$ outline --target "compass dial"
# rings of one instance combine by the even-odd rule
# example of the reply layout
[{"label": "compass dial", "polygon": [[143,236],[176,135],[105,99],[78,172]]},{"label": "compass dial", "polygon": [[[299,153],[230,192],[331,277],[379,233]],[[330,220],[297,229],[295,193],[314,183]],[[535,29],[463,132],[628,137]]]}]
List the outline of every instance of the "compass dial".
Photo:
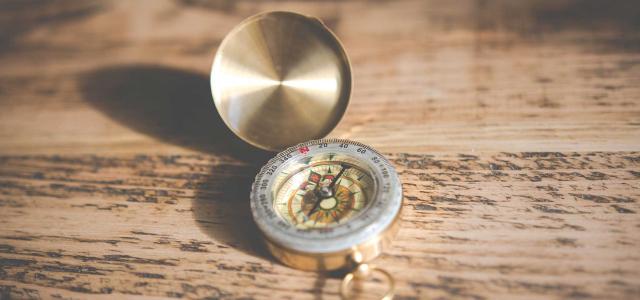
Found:
[{"label": "compass dial", "polygon": [[276,192],[274,204],[276,210],[283,219],[301,229],[331,227],[346,222],[365,208],[374,193],[374,182],[370,173],[353,164],[343,162],[341,156],[332,155],[317,155],[306,159],[307,165],[297,169],[284,171],[288,176]]}]

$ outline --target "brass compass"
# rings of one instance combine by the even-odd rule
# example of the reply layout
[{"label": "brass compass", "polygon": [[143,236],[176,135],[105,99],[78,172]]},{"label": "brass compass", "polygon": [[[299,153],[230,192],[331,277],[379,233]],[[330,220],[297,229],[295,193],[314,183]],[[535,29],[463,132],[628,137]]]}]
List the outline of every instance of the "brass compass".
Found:
[{"label": "brass compass", "polygon": [[398,176],[393,167],[380,153],[368,146],[354,141],[339,139],[321,139],[335,127],[346,110],[351,90],[351,73],[348,59],[339,41],[318,19],[289,12],[269,12],[250,17],[232,30],[222,42],[214,60],[211,76],[211,86],[215,104],[223,120],[234,133],[247,142],[262,149],[281,152],[263,166],[253,182],[250,197],[252,214],[270,252],[283,263],[299,269],[321,271],[344,269],[351,270],[343,279],[340,292],[343,298],[348,298],[351,282],[356,279],[365,279],[374,271],[387,278],[389,287],[382,299],[392,299],[394,292],[394,280],[387,271],[368,264],[385,250],[398,228],[402,203],[402,189]]},{"label": "brass compass", "polygon": [[[257,175],[253,185],[250,199],[252,212],[257,225],[264,235],[269,249],[273,255],[285,264],[301,269],[322,271],[349,268],[355,269],[343,281],[342,294],[346,295],[350,281],[355,277],[364,277],[367,271],[374,270],[382,273],[393,287],[393,279],[387,272],[365,264],[381,254],[397,231],[402,203],[402,191],[399,179],[391,164],[378,152],[366,145],[353,141],[338,139],[322,139],[309,141],[284,150],[266,164]],[[386,296],[389,300],[394,291],[391,287]]]}]

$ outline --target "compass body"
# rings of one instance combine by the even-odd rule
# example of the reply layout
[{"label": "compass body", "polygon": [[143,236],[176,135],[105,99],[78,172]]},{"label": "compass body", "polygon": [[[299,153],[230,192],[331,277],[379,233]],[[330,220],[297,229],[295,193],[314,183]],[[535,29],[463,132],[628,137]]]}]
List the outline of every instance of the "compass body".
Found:
[{"label": "compass body", "polygon": [[361,143],[339,139],[317,139],[325,136],[338,124],[348,105],[351,89],[351,69],[347,55],[337,38],[319,19],[290,12],[275,11],[258,14],[243,21],[226,36],[218,48],[211,71],[211,89],[215,105],[221,118],[233,133],[253,146],[270,151],[279,151],[297,143],[308,141],[280,152],[261,169],[253,183],[250,198],[252,214],[270,252],[283,263],[299,269],[324,271],[340,269],[351,270],[343,279],[340,288],[341,298],[348,298],[349,287],[354,280],[362,280],[375,271],[388,279],[389,288],[382,299],[392,299],[394,292],[394,281],[389,272],[367,263],[380,255],[397,231],[402,203],[402,188],[397,174],[392,166],[380,153]]},{"label": "compass body", "polygon": [[331,270],[346,267],[352,262],[361,263],[376,258],[389,243],[397,228],[402,202],[402,189],[396,172],[389,162],[375,150],[359,142],[337,139],[321,139],[303,143],[285,150],[269,161],[256,176],[251,195],[251,207],[254,219],[264,236],[270,251],[285,264],[302,269],[315,270]]}]

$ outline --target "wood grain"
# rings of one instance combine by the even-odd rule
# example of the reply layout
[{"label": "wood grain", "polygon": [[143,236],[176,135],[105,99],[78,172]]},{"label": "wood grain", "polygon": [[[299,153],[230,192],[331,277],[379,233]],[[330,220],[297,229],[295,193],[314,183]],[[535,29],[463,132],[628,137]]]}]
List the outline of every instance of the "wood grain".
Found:
[{"label": "wood grain", "polygon": [[[266,10],[292,10],[320,17],[340,37],[353,63],[354,87],[348,113],[330,136],[359,140],[384,152],[398,169],[405,191],[404,221],[391,250],[377,260],[397,278],[399,299],[486,299],[563,298],[640,299],[640,22],[640,5],[633,1],[558,0],[528,1],[200,1],[59,1],[47,3],[9,0],[0,3],[0,299],[170,298],[211,299],[336,299],[340,274],[320,274],[289,269],[273,260],[262,247],[248,208],[248,189],[257,170],[271,154],[257,151],[235,138],[220,120],[211,101],[208,73],[215,50],[226,33],[245,17]],[[374,281],[366,286],[378,291],[384,286]]]},{"label": "wood grain", "polygon": [[[256,228],[251,224],[247,200],[251,180],[257,166],[226,157],[205,155],[108,157],[102,156],[45,156],[5,156],[1,158],[3,228],[0,243],[2,272],[0,278],[4,291],[18,297],[33,293],[46,297],[86,294],[117,294],[199,298],[214,297],[296,298],[335,297],[339,279],[318,277],[315,273],[298,271],[276,264],[260,247]],[[402,228],[392,250],[377,261],[397,276],[400,298],[449,297],[473,298],[558,297],[633,298],[640,292],[640,241],[638,212],[640,152],[574,153],[502,153],[488,156],[389,154],[401,175],[406,197]]]}]

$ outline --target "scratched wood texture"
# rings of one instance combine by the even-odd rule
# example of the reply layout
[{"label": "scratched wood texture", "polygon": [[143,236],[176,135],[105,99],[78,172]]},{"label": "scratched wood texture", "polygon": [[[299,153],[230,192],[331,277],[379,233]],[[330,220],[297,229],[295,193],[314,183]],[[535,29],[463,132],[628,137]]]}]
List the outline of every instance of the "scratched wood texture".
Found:
[{"label": "scratched wood texture", "polygon": [[[207,74],[217,45],[229,30],[247,16],[266,10],[292,10],[320,17],[342,40],[353,65],[354,85],[351,104],[343,120],[330,136],[355,139],[385,152],[399,172],[405,192],[404,221],[391,249],[376,261],[397,277],[398,299],[494,299],[557,298],[640,299],[640,5],[633,1],[558,0],[524,1],[234,1],[215,0],[145,1],[0,1],[0,299],[171,298],[212,299],[336,299],[340,275],[298,271],[275,262],[262,247],[248,208],[249,185],[258,168],[271,154],[257,151],[239,141],[223,126],[212,105]],[[379,292],[383,284],[374,281],[366,286]]]}]

